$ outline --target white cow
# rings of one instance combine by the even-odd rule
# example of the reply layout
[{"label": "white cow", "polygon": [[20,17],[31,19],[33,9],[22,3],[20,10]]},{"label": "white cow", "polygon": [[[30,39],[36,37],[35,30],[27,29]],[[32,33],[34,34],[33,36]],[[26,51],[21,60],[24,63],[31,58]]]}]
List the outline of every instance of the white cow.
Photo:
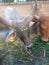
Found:
[{"label": "white cow", "polygon": [[[24,43],[26,47],[31,47],[32,44],[31,43],[28,36],[29,36],[29,33],[28,32],[30,31],[28,30],[29,23],[31,22],[32,19],[32,16],[31,15],[29,15],[23,18],[22,20],[19,14],[15,8],[8,7],[4,9],[3,18],[0,17],[1,24],[2,23],[7,26],[11,29],[11,31],[14,33],[15,31],[14,30],[16,30],[16,31],[22,31],[22,32],[16,32],[17,35]],[[7,40],[8,40],[9,37],[9,35],[8,35]],[[16,35],[14,36],[15,37]],[[13,29],[15,29],[13,30]],[[34,23],[33,23],[34,24]],[[12,30],[13,30],[13,31]]]}]

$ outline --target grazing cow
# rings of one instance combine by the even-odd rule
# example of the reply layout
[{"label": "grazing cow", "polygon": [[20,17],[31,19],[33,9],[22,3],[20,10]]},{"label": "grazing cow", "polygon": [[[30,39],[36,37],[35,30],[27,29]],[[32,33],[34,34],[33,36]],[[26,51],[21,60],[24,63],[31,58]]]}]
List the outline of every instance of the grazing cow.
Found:
[{"label": "grazing cow", "polygon": [[[0,17],[0,23],[1,23],[7,26],[12,28],[17,31],[21,31],[22,32],[18,32],[16,33],[18,37],[22,40],[27,47],[30,47],[32,45],[29,40],[29,36],[28,38],[29,34],[28,32],[29,32],[28,28],[30,23],[33,19],[34,15],[36,14],[40,16],[43,14],[39,8],[38,9],[36,2],[35,5],[32,10],[30,14],[23,19],[21,19],[15,8],[12,8],[8,7],[3,11],[5,12],[4,15],[4,19]],[[33,28],[33,26],[34,22],[32,25],[32,30]],[[5,15],[6,14],[8,15]],[[11,17],[11,15],[12,15],[12,16]]]},{"label": "grazing cow", "polygon": [[[32,18],[33,17],[29,15],[27,16],[23,19],[21,19],[19,15],[16,10],[16,9],[8,7],[7,7],[5,11],[4,9],[5,14],[4,12],[4,18],[2,17],[0,17],[0,23],[1,23],[10,28],[11,30],[11,28],[15,30],[14,32],[16,32],[16,34],[24,43],[26,47],[31,47],[32,45],[29,39],[29,24]],[[10,37],[8,36],[6,40]],[[32,26],[34,24],[33,22]],[[7,14],[7,15],[6,16],[6,14]],[[12,16],[11,17],[11,15],[12,15]]]},{"label": "grazing cow", "polygon": [[[47,42],[48,41],[49,33],[49,16],[44,16],[46,15],[40,16],[40,17],[35,15],[34,20],[34,21],[37,20],[35,26],[36,30],[37,28],[36,28],[38,25],[38,30],[39,30],[41,36],[41,40]],[[36,25],[37,25],[37,26],[36,27]]]},{"label": "grazing cow", "polygon": [[[39,15],[40,17],[42,14],[40,10],[36,5],[36,2],[35,5],[32,10],[30,15],[27,16],[23,19],[21,19],[19,15],[15,9],[13,8],[7,7],[4,11],[4,20],[1,16],[0,19],[0,23],[1,23],[7,26],[12,28],[17,31],[21,31],[22,32],[18,32],[16,33],[19,38],[23,41],[26,46],[27,47],[31,47],[32,44],[30,43],[29,39],[28,35],[29,37],[29,30],[28,29],[29,25],[33,18],[35,14]],[[32,25],[32,30],[33,28],[33,26],[34,22]],[[11,17],[11,15],[12,15],[12,16]],[[8,39],[8,38],[7,37],[7,39]]]}]

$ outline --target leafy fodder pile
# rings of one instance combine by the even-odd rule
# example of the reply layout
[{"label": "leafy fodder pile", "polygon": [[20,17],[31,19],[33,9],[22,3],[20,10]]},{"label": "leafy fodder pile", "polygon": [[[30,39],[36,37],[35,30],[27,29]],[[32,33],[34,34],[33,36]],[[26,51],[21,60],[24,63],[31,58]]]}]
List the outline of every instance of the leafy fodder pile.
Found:
[{"label": "leafy fodder pile", "polygon": [[[17,65],[18,62],[23,62],[28,63],[25,65],[49,65],[49,42],[45,43],[46,42],[41,42],[40,38],[41,37],[37,35],[33,35],[33,37],[31,36],[30,40],[32,44],[32,54],[30,56],[27,52],[27,50],[23,43],[24,42],[22,42],[18,39],[17,38],[14,42],[4,43],[0,43],[0,61],[1,59],[0,63],[4,65]],[[45,57],[41,56],[41,52],[42,54],[41,49],[42,48],[44,48],[45,52]]]},{"label": "leafy fodder pile", "polygon": [[34,52],[38,53],[39,50],[40,52],[40,48],[44,48],[45,50],[46,57],[47,56],[49,56],[49,41],[47,42],[45,42],[41,41],[41,40],[40,36],[36,36],[38,35],[34,36],[35,37],[31,39],[31,41],[33,44],[33,46]]}]

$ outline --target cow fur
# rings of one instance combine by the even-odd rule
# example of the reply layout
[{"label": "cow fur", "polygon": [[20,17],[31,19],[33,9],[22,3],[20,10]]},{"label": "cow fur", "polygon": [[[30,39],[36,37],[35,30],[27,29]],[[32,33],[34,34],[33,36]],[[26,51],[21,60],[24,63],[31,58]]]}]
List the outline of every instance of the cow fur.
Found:
[{"label": "cow fur", "polygon": [[47,42],[48,41],[49,33],[49,16],[42,15],[42,17],[41,15],[39,19],[35,19],[34,17],[34,21],[36,21],[36,23],[34,27],[34,29],[38,30],[37,29],[39,30],[37,31],[35,32],[40,32],[41,38],[41,40]]},{"label": "cow fur", "polygon": [[[3,24],[16,30],[22,30],[28,27],[30,22],[31,21],[25,18],[23,21],[24,22],[18,22],[11,20],[12,21],[7,21],[1,17],[0,18],[0,23],[2,23]],[[16,32],[16,34],[24,43],[26,47],[31,47],[32,44],[31,43],[29,39],[29,36],[30,32],[29,31],[31,30],[28,30],[30,29],[26,30],[22,32]],[[28,22],[25,22],[26,21]]]}]

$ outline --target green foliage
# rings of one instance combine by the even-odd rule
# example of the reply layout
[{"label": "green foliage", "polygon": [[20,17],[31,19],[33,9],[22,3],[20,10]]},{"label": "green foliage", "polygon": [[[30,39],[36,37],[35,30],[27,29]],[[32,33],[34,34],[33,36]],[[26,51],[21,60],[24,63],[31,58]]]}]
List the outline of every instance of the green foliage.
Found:
[{"label": "green foliage", "polygon": [[36,50],[33,50],[37,52],[36,53],[41,50],[39,49],[41,48],[45,48],[46,55],[49,56],[49,41],[47,42],[45,42],[41,41],[40,36],[34,36],[36,37],[31,40],[31,41],[33,44],[33,48]]},{"label": "green foliage", "polygon": [[[9,65],[15,65],[18,61],[25,61],[25,62],[29,62],[29,63],[31,62],[33,64],[34,63],[34,59],[37,59],[39,63],[40,62],[40,64],[39,65],[41,64],[42,65],[44,64],[44,65],[48,65],[49,59],[47,59],[48,61],[45,61],[45,57],[38,56],[38,54],[40,53],[40,50],[41,48],[44,48],[46,53],[45,54],[46,54],[46,57],[49,57],[49,42],[46,43],[41,41],[40,36],[36,35],[35,36],[33,35],[33,37],[31,37],[30,41],[31,41],[32,44],[32,51],[31,52],[33,53],[31,55],[28,54],[28,52],[25,46],[24,45],[19,39],[17,39],[14,42],[5,43],[4,44],[2,43],[2,45],[0,45],[0,51],[4,52],[0,54],[0,58],[3,58],[3,61],[2,61],[4,65],[7,63],[11,63]],[[17,40],[19,41],[17,42]],[[1,44],[1,43],[0,43]],[[38,57],[37,56],[38,56]],[[4,57],[4,58],[3,57]],[[35,61],[36,61],[36,60]]]}]

